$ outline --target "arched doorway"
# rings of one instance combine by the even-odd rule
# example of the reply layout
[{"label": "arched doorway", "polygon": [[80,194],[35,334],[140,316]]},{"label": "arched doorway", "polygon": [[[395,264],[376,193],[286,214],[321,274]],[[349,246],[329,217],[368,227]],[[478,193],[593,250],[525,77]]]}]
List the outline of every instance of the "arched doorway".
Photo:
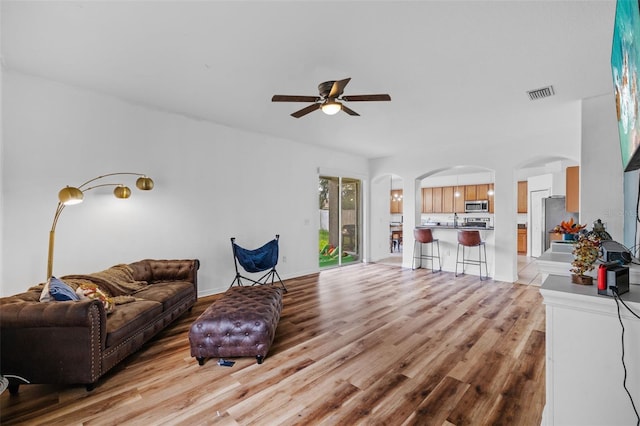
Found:
[{"label": "arched doorway", "polygon": [[381,214],[370,224],[370,260],[379,263],[398,265],[402,264],[402,254],[404,250],[404,213],[406,206],[404,199],[404,179],[397,174],[389,173],[373,178],[371,188],[371,209]]},{"label": "arched doorway", "polygon": [[542,284],[542,278],[539,273],[535,260],[550,247],[550,231],[563,220],[567,220],[571,217],[579,221],[578,213],[566,211],[565,198],[567,194],[567,184],[566,173],[567,167],[574,167],[578,165],[577,161],[565,157],[549,156],[527,160],[516,167],[514,178],[516,182],[518,194],[516,204],[518,235],[517,264],[517,283],[538,286]]}]

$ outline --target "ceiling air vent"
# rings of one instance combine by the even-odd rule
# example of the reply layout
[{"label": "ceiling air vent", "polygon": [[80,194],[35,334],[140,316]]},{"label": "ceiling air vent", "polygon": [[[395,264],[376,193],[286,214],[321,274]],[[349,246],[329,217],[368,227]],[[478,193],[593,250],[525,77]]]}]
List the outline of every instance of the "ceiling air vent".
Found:
[{"label": "ceiling air vent", "polygon": [[529,96],[530,100],[536,100],[540,99],[554,95],[554,91],[553,86],[548,86],[546,87],[545,87],[533,90],[527,92]]}]

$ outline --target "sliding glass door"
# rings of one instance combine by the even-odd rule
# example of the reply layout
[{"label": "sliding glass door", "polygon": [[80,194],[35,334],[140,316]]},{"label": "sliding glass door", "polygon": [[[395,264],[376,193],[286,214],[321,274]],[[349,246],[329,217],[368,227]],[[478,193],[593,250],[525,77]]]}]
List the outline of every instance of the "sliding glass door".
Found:
[{"label": "sliding glass door", "polygon": [[361,257],[360,249],[361,243],[361,181],[357,179],[331,176],[320,176],[319,181],[319,205],[320,219],[319,242],[319,267],[338,266],[359,261]]}]

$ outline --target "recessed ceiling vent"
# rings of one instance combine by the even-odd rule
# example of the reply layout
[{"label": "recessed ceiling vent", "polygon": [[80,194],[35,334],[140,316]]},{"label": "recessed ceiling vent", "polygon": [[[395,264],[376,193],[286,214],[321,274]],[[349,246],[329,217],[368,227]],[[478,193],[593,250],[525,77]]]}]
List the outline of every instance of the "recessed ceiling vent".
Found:
[{"label": "recessed ceiling vent", "polygon": [[546,87],[545,87],[533,90],[527,92],[531,101],[536,100],[548,97],[554,95],[554,91],[553,86],[548,86]]}]

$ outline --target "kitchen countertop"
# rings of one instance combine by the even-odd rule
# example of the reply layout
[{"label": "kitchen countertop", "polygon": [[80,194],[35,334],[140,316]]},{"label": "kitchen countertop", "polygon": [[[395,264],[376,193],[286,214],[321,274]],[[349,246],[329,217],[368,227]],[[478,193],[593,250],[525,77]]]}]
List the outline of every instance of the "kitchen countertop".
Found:
[{"label": "kitchen countertop", "polygon": [[468,230],[494,230],[494,227],[467,226],[440,225],[430,225],[424,224],[426,225],[421,225],[417,226],[417,228],[421,228],[442,229],[447,229]]}]

